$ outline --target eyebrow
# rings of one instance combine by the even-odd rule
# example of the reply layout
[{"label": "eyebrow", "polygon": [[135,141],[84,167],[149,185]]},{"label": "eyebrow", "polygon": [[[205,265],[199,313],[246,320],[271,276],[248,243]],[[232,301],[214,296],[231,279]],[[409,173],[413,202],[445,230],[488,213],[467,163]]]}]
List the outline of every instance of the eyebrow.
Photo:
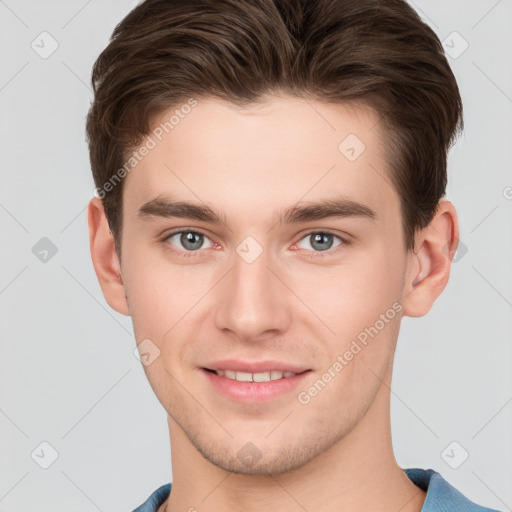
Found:
[{"label": "eyebrow", "polygon": [[[290,223],[290,224],[323,219],[334,217],[341,218],[356,217],[374,220],[378,217],[376,212],[362,203],[341,197],[342,198],[327,199],[315,202],[304,203],[288,208],[277,213],[274,218],[274,224]],[[168,218],[187,218],[214,224],[226,224],[226,217],[224,212],[217,212],[208,206],[184,201],[172,201],[160,198],[156,198],[147,202],[139,208],[138,217],[142,219],[153,217]]]}]

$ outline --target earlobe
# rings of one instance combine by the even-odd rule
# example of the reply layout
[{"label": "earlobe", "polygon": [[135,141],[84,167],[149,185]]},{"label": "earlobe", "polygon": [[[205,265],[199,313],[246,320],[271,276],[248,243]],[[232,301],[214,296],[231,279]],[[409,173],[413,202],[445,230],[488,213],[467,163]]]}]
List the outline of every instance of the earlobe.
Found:
[{"label": "earlobe", "polygon": [[88,208],[88,217],[90,248],[93,265],[102,291],[107,302],[113,309],[122,314],[129,315],[129,309],[126,298],[125,289],[122,279],[120,264],[116,251],[114,239],[109,227],[102,201],[95,197],[91,199]]},{"label": "earlobe", "polygon": [[416,234],[416,248],[414,252],[410,251],[408,269],[406,275],[406,283],[402,302],[404,315],[414,317],[423,316],[429,312],[437,298],[446,287],[449,277],[451,262],[457,249],[459,232],[456,210],[452,203],[444,200],[439,202],[435,215],[429,225]]}]

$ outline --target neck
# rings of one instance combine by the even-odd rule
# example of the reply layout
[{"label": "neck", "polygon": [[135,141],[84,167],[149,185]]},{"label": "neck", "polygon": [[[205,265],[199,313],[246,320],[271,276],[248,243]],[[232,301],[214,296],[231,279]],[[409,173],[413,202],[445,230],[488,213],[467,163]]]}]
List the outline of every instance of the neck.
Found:
[{"label": "neck", "polygon": [[204,512],[230,512],[234,510],[258,511],[267,506],[285,512],[293,512],[299,508],[321,512],[360,512],[377,509],[383,512],[420,512],[427,494],[412,483],[396,462],[392,449],[389,412],[389,387],[382,385],[372,405],[360,422],[349,433],[304,465],[289,472],[272,475],[250,475],[227,472],[208,461],[199,453],[179,426],[169,416],[169,428],[172,452],[173,481],[171,494],[161,510],[172,512],[183,510],[200,510]]}]

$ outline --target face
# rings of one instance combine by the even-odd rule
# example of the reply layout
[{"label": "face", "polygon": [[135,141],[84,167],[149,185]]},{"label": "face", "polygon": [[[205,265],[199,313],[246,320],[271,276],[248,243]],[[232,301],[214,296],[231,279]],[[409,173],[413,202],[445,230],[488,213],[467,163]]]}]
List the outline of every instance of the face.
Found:
[{"label": "face", "polygon": [[[221,100],[202,99],[160,140],[126,178],[123,195],[122,279],[138,345],[145,340],[152,363],[144,366],[149,382],[171,419],[205,458],[227,471],[249,474],[274,474],[300,467],[347,436],[361,421],[373,403],[390,368],[399,326],[407,258],[403,243],[399,197],[389,183],[389,170],[385,165],[378,115],[369,109],[347,105],[335,105],[285,96],[268,98],[256,105],[242,109]],[[298,375],[261,383],[237,382],[210,369],[253,369],[257,380],[268,378],[264,370],[287,369]],[[155,128],[170,118],[168,111],[155,121]]]}]

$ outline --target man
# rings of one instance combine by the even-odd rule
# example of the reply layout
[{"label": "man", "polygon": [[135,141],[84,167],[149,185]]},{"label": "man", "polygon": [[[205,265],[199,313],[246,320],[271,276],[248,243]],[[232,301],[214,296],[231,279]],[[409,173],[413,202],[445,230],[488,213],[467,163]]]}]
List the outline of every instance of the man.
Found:
[{"label": "man", "polygon": [[159,487],[136,512],[261,510],[264,506],[282,510],[417,512],[489,510],[472,503],[433,470],[400,469],[392,451],[389,408],[393,357],[402,316],[425,316],[446,285],[459,234],[455,207],[445,199],[447,151],[462,128],[462,105],[457,85],[437,37],[405,1],[347,0],[147,0],[135,8],[115,29],[110,43],[93,68],[94,100],[87,123],[92,168],[98,195],[89,202],[90,245],[94,266],[106,300],[114,310],[132,317],[136,340],[148,380],[167,413],[172,453],[173,482]]}]

